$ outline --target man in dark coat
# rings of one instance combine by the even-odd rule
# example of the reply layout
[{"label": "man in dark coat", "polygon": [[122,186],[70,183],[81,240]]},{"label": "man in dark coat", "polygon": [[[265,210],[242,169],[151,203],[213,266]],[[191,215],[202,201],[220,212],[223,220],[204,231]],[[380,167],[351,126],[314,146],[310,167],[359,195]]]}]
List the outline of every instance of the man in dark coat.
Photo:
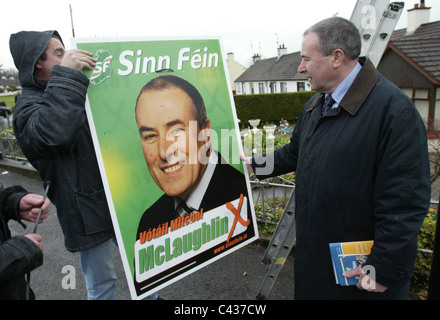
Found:
[{"label": "man in dark coat", "polygon": [[[428,154],[426,128],[412,101],[398,88],[380,74],[368,60],[359,59],[361,44],[359,32],[351,22],[340,18],[330,18],[313,26],[305,32],[302,45],[302,62],[298,71],[307,75],[312,86],[318,93],[306,104],[296,125],[290,143],[270,156],[273,172],[260,174],[261,159],[252,160],[252,167],[259,179],[296,171],[296,214],[297,238],[295,254],[295,299],[407,299],[410,281],[417,251],[417,237],[430,203],[430,170]],[[357,241],[374,239],[374,245],[366,263],[374,271],[371,275],[372,283],[361,267],[346,273],[349,277],[360,275],[358,286],[346,287],[336,284],[330,256],[329,243]],[[326,97],[332,97],[334,101],[324,102]]]},{"label": "man in dark coat", "polygon": [[112,240],[114,232],[90,132],[85,111],[85,102],[89,79],[80,71],[84,68],[93,69],[96,61],[89,52],[77,49],[66,51],[58,32],[52,30],[43,32],[25,31],[10,35],[10,50],[19,73],[19,77],[23,90],[17,101],[14,111],[13,124],[15,135],[26,157],[38,171],[44,183],[51,182],[48,196],[57,208],[57,215],[65,237],[65,247],[72,252],[80,252],[82,270],[86,280],[89,299],[113,299],[116,280],[113,263]]},{"label": "man in dark coat", "polygon": [[[11,233],[8,227],[8,221],[14,220],[21,224],[25,227],[21,220],[23,219],[35,223],[38,217],[40,207],[42,208],[39,223],[43,222],[47,218],[50,206],[50,202],[47,198],[43,204],[43,197],[37,194],[29,193],[20,186],[12,186],[5,189],[0,185],[0,300],[24,300],[27,295],[27,287],[25,279],[25,274],[42,265],[43,261],[43,251],[42,239],[39,234],[28,234],[24,236],[18,235],[11,238]],[[36,299],[33,291],[29,288],[29,299]]]}]

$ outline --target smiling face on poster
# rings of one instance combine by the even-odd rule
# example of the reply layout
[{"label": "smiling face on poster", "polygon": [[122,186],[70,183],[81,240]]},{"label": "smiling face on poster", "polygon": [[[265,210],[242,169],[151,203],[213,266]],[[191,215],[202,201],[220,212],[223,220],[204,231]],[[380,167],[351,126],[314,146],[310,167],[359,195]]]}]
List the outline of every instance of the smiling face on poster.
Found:
[{"label": "smiling face on poster", "polygon": [[132,297],[140,299],[188,275],[257,239],[258,235],[248,176],[239,158],[241,146],[237,119],[220,39],[216,38],[166,39],[76,39],[72,40],[74,46],[91,52],[98,61],[95,70],[86,73],[90,80],[86,109],[120,251]]}]

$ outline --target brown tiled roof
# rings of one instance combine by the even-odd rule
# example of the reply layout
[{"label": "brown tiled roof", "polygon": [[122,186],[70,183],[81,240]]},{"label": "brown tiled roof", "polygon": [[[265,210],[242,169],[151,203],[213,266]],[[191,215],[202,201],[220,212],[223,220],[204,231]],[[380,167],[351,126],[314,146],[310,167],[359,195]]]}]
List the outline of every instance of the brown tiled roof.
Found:
[{"label": "brown tiled roof", "polygon": [[412,33],[406,33],[406,29],[397,30],[393,32],[389,45],[390,48],[405,56],[410,61],[427,73],[427,75],[433,77],[436,81],[440,81],[440,21],[424,24],[423,24]]},{"label": "brown tiled roof", "polygon": [[440,34],[440,21],[435,21],[437,22],[426,23],[419,26],[415,31],[411,33],[407,33],[407,29],[403,29],[395,30],[392,35],[390,40],[392,41],[397,39],[406,38],[417,38],[434,37],[438,37]]}]

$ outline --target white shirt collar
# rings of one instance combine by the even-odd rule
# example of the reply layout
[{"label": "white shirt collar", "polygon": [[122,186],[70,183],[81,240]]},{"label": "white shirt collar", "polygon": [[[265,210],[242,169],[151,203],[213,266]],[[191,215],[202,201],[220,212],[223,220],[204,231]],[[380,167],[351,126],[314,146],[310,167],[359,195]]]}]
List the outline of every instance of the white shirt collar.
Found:
[{"label": "white shirt collar", "polygon": [[[191,192],[186,201],[186,204],[190,207],[196,210],[200,210],[200,205],[202,201],[210,182],[214,172],[216,166],[218,162],[218,156],[219,156],[217,152],[211,149],[212,150],[210,155],[206,169],[200,181],[194,190]],[[175,208],[181,200],[179,198],[175,198]]]},{"label": "white shirt collar", "polygon": [[340,103],[351,86],[362,68],[361,64],[358,62],[355,67],[352,71],[338,86],[334,91],[332,94],[333,99],[335,100],[335,104],[331,107],[334,108],[338,107]]}]

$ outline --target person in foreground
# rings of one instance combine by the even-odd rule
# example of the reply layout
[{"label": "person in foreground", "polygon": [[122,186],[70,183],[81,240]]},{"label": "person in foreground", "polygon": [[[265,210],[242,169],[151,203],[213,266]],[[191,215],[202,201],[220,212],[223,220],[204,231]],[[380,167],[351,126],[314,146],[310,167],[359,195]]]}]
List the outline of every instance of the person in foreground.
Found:
[{"label": "person in foreground", "polygon": [[[407,299],[417,248],[417,237],[430,203],[430,170],[426,128],[412,101],[398,88],[379,73],[368,59],[360,58],[361,43],[359,31],[351,22],[341,18],[330,18],[315,24],[304,33],[301,52],[302,62],[298,71],[308,76],[312,89],[319,92],[307,102],[296,125],[289,144],[269,155],[247,160],[259,179],[296,171],[296,185],[295,196],[297,236],[295,254],[295,299]],[[345,287],[336,284],[328,243],[357,241],[374,240],[372,250],[364,266],[345,272],[347,277],[360,276],[358,285]],[[372,272],[365,274],[366,268]]]},{"label": "person in foreground", "polygon": [[[41,235],[35,233],[22,236],[18,235],[12,237],[8,225],[8,221],[15,220],[26,228],[21,219],[35,223],[41,206],[41,214],[38,223],[42,223],[47,218],[50,207],[50,202],[47,198],[43,204],[43,197],[39,195],[28,192],[20,186],[17,185],[6,188],[0,187],[0,300],[22,300],[26,299],[26,284],[25,275],[29,272],[42,265],[43,261],[43,248]],[[29,299],[35,300],[35,293],[29,288]]]}]

